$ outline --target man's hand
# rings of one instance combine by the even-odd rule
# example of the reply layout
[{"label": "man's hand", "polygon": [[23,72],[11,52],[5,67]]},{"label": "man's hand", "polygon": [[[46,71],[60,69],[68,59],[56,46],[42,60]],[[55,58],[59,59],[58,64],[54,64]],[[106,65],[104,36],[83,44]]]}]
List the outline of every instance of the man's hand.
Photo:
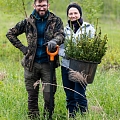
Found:
[{"label": "man's hand", "polygon": [[57,51],[56,50],[56,48],[57,44],[55,40],[52,40],[48,42],[48,51],[53,52]]}]

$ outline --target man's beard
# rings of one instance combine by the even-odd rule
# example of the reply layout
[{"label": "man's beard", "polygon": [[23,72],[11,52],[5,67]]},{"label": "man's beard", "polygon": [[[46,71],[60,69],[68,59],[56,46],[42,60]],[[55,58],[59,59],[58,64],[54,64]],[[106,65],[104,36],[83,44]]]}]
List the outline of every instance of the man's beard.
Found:
[{"label": "man's beard", "polygon": [[49,10],[45,11],[44,10],[45,14],[41,14],[39,13],[40,18],[41,17],[45,17],[47,15],[48,11]]}]

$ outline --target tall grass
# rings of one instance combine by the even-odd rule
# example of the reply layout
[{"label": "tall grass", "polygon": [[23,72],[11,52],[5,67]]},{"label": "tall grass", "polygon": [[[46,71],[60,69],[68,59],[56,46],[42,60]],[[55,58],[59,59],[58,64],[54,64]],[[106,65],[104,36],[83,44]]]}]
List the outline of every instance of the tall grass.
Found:
[{"label": "tall grass", "polygon": [[[103,66],[108,65],[113,65],[117,62],[118,65],[120,65],[120,57],[118,57],[120,53],[120,47],[119,43],[120,33],[119,26],[109,20],[110,21],[100,21],[100,25],[102,29],[103,34],[107,32],[109,40],[108,43],[109,48],[103,60],[97,69],[93,84],[88,85],[86,93],[88,101],[89,109],[89,114],[82,116],[79,114],[77,114],[76,119],[79,120],[119,120],[120,118],[120,104],[119,106],[120,97],[119,93],[120,89],[120,73],[119,66],[116,70],[115,67],[108,67],[110,68],[105,70]],[[0,21],[2,24],[0,28],[0,50],[1,48],[0,55],[0,75],[4,73],[4,77],[0,79],[0,120],[27,120],[27,93],[25,89],[23,73],[23,69],[20,62],[23,56],[21,52],[12,46],[5,36],[6,33],[9,27],[10,28],[13,24],[14,26],[13,19],[14,18],[9,18],[6,16],[0,18]],[[62,85],[61,75],[61,71],[60,67],[58,68],[57,69],[57,81],[58,85],[57,90],[55,97],[55,111],[53,116],[53,120],[67,120],[68,118],[66,107],[65,94]],[[43,108],[43,103],[42,88],[40,88],[39,103],[40,113],[42,118]],[[25,41],[25,37],[20,35],[20,39],[26,44]],[[17,17],[15,21],[18,21]]]},{"label": "tall grass", "polygon": [[[98,66],[98,69],[94,80],[94,84],[88,85],[87,90],[87,96],[89,107],[89,114],[84,117],[80,116],[82,115],[77,115],[77,120],[83,119],[90,120],[103,120],[101,119],[110,120],[119,120],[120,116],[119,110],[120,110],[119,102],[120,98],[119,92],[120,90],[120,77],[119,73],[120,71],[118,71],[111,69],[108,71],[100,71]],[[27,94],[25,90],[23,74],[23,70],[19,62],[15,61],[17,62],[12,63],[12,61],[9,61],[7,68],[6,66],[7,60],[3,62],[1,67],[2,67],[6,69],[7,77],[2,81],[0,81],[0,120],[27,120]],[[55,99],[55,111],[53,116],[54,120],[67,120],[67,114],[65,98],[65,94],[63,90],[61,79],[60,68],[58,68],[57,71],[57,76],[58,86]],[[42,115],[43,109],[43,103],[42,88],[40,88],[39,105],[40,111]],[[93,110],[93,106],[95,106],[94,108]]]}]

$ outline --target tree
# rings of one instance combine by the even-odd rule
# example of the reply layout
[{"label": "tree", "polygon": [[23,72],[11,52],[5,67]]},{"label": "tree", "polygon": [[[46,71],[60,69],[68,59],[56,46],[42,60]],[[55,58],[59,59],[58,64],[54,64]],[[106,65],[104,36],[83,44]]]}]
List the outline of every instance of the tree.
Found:
[{"label": "tree", "polygon": [[102,0],[97,1],[99,0],[91,0],[93,1],[89,0],[80,0],[80,2],[79,2],[81,6],[83,9],[83,16],[85,16],[85,17],[90,23],[94,23],[96,20],[98,13],[102,12],[101,11],[100,9],[103,3]]},{"label": "tree", "polygon": [[[0,6],[1,4],[0,10],[5,13],[7,14],[16,15],[24,15],[22,16],[27,17],[28,15],[26,14],[30,11],[28,10],[32,8],[30,8],[33,1],[29,0],[0,0]],[[52,2],[52,0],[49,1]]]}]

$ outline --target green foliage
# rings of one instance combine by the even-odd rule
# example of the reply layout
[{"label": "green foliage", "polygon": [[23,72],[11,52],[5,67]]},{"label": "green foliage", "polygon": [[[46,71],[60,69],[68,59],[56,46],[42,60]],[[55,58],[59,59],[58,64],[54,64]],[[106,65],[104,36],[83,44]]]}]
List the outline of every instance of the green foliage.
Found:
[{"label": "green foliage", "polygon": [[[30,0],[6,0],[2,1],[2,0],[0,2],[1,7],[0,10],[6,13],[6,14],[17,15],[24,15],[22,16],[27,17],[29,12],[29,10],[33,7],[31,7],[33,3],[33,0],[32,1]],[[52,0],[48,0],[52,3],[54,1]]]},{"label": "green foliage", "polygon": [[90,38],[90,32],[89,35],[87,35],[85,30],[84,34],[82,34],[82,30],[81,29],[81,33],[78,37],[74,38],[76,37],[73,37],[73,35],[71,31],[71,36],[69,39],[69,35],[65,40],[65,52],[68,57],[73,59],[87,61],[97,62],[100,63],[103,56],[104,56],[107,49],[106,45],[108,40],[107,37],[107,35],[103,35],[105,36],[102,38],[101,33],[101,28],[98,34],[97,31],[97,27],[96,29],[96,33],[94,37],[95,38]]},{"label": "green foliage", "polygon": [[103,0],[103,4],[101,8],[102,9],[102,13],[105,14],[106,14],[106,15],[109,19],[112,15],[113,16],[118,19],[116,20],[119,20],[120,18],[120,6],[119,8],[120,1],[118,0],[113,0],[115,1],[111,0],[107,1],[108,0]]},{"label": "green foliage", "polygon": [[7,14],[16,15],[22,15],[26,17],[27,17],[27,8],[28,10],[27,6],[28,8],[28,4],[30,8],[31,0],[3,0],[5,1],[0,1],[1,7],[0,9]]},{"label": "green foliage", "polygon": [[116,68],[114,69],[119,68],[120,68],[120,47],[119,40],[120,36],[119,32],[120,32],[118,24],[120,24],[114,20],[113,22],[111,21],[109,20],[111,19],[107,19],[104,21],[107,21],[106,24],[103,24],[103,21],[100,25],[102,28],[102,33],[108,33],[108,40],[109,38],[107,45],[108,46],[107,51],[105,55],[102,60],[101,64],[100,65],[102,68],[106,70],[107,68],[107,70],[111,68]]},{"label": "green foliage", "polygon": [[96,19],[98,16],[97,16],[99,12],[100,14],[101,10],[102,12],[101,7],[103,4],[102,0],[97,1],[99,0],[91,0],[93,1],[89,0],[82,0],[79,2],[81,6],[83,9],[83,17],[86,18],[87,21],[91,23],[94,23]]}]

